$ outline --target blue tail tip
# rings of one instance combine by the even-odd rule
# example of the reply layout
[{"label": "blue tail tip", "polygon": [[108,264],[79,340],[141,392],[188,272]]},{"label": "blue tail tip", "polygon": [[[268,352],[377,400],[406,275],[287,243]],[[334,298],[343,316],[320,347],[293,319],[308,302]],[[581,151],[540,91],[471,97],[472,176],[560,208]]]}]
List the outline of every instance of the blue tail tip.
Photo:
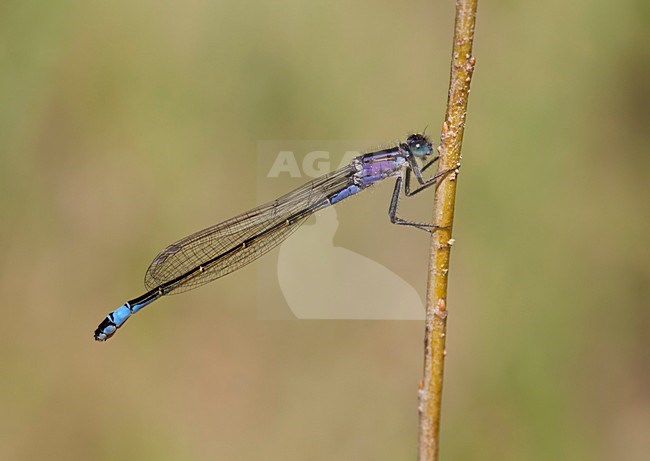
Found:
[{"label": "blue tail tip", "polygon": [[94,339],[97,341],[105,341],[111,337],[117,329],[117,327],[107,316],[97,328],[94,333]]}]

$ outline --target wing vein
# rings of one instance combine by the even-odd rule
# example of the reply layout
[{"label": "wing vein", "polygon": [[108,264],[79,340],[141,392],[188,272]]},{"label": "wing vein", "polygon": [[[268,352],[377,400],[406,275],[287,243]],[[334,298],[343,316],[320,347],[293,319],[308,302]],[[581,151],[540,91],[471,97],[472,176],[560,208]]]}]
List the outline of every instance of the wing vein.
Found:
[{"label": "wing vein", "polygon": [[[326,197],[352,183],[356,168],[352,165],[348,165],[340,169],[315,179],[273,201],[264,204],[230,219],[192,234],[168,246],[153,260],[145,275],[145,285],[149,290],[165,284],[170,284],[166,293],[179,293],[190,290],[234,271],[248,264],[277,246],[296,230],[311,213],[329,205]],[[296,216],[292,222],[287,222],[292,216]]]}]

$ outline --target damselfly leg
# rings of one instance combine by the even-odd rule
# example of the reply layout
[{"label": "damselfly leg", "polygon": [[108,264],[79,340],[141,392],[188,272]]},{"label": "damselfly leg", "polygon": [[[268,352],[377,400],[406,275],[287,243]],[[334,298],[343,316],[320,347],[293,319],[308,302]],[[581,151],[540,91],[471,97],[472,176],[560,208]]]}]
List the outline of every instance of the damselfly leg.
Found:
[{"label": "damselfly leg", "polygon": [[[422,176],[421,173],[431,166],[440,157],[437,157],[424,165],[421,170],[415,161],[411,162],[416,168],[408,168],[405,173],[405,187],[404,191],[406,196],[412,196],[424,190],[437,183],[443,177],[457,168],[451,168],[438,172],[431,178],[425,181]],[[399,176],[396,181],[388,211],[391,223],[398,225],[411,226],[431,233],[438,229],[445,228],[445,226],[437,226],[433,224],[416,222],[404,219],[397,216],[397,211],[402,188],[403,177]],[[412,191],[410,189],[410,174],[412,169],[414,174],[420,183],[420,187]]]}]

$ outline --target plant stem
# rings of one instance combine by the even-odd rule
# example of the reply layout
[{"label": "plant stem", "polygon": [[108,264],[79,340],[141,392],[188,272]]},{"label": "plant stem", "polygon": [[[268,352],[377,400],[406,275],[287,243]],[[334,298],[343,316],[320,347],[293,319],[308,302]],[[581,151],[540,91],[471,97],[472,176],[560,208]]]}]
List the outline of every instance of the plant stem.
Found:
[{"label": "plant stem", "polygon": [[[434,223],[442,228],[432,234],[427,295],[424,366],[424,375],[418,392],[419,402],[419,438],[418,461],[438,461],[440,418],[445,351],[447,307],[447,289],[450,249],[454,242],[452,238],[452,230],[458,169],[446,176],[437,189],[434,204]],[[478,0],[456,0],[455,30],[452,53],[450,83],[445,120],[442,126],[439,170],[460,167],[461,148],[465,125],[470,85],[475,63],[472,53],[472,49]]]}]

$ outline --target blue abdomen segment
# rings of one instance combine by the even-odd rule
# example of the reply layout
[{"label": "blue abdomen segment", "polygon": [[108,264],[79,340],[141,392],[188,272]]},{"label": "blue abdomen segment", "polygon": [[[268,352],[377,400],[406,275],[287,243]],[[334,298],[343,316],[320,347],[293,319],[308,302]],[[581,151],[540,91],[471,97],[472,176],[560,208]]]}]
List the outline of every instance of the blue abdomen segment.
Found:
[{"label": "blue abdomen segment", "polygon": [[333,205],[348,197],[358,193],[361,189],[358,185],[352,184],[341,190],[333,194],[329,197],[330,203]]},{"label": "blue abdomen segment", "polygon": [[94,338],[98,341],[105,341],[111,337],[131,316],[141,309],[159,298],[163,294],[158,290],[152,290],[144,295],[127,302],[122,305],[112,312],[107,315],[94,332]]}]

